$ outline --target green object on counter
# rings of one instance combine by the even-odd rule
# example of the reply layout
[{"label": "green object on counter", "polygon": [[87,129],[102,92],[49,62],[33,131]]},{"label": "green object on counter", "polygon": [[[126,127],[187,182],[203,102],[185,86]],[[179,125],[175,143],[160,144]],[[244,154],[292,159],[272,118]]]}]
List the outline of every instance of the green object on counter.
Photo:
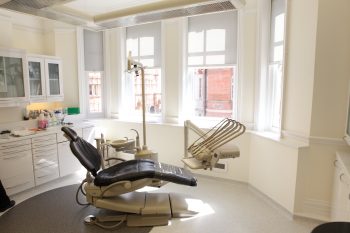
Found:
[{"label": "green object on counter", "polygon": [[80,108],[78,107],[68,107],[67,111],[68,115],[71,115],[80,114]]}]

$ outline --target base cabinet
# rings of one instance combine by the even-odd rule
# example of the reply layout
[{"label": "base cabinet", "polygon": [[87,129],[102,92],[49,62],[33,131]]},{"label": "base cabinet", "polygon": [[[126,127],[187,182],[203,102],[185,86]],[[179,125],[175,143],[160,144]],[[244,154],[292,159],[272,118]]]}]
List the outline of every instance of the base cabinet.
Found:
[{"label": "base cabinet", "polygon": [[[0,142],[0,178],[8,195],[12,195],[51,181],[58,178],[74,173],[80,170],[82,166],[78,160],[71,151],[69,142],[63,135],[63,133],[60,129],[59,131],[37,136],[29,136],[22,140],[18,140],[10,142]],[[83,138],[83,130],[86,137],[91,136],[94,128],[89,126],[87,129],[79,127],[73,127],[79,136]]]},{"label": "base cabinet", "polygon": [[58,143],[58,149],[59,165],[60,177],[65,176],[73,173],[81,169],[82,167],[79,161],[78,160],[71,151],[69,144],[69,141],[64,142]]},{"label": "base cabinet", "polygon": [[31,147],[31,143],[30,139],[0,145],[0,177],[4,187],[9,195],[34,187],[34,176],[33,171]]},{"label": "base cabinet", "polygon": [[37,137],[32,139],[32,143],[33,165],[34,168],[35,182],[37,186],[55,179],[59,177],[58,163],[57,154],[57,147],[56,134],[47,135],[42,137]]},{"label": "base cabinet", "polygon": [[334,162],[335,169],[334,174],[333,181],[332,200],[331,221],[350,221],[350,177],[349,173],[350,157],[350,153],[341,152],[337,152],[336,160]]}]

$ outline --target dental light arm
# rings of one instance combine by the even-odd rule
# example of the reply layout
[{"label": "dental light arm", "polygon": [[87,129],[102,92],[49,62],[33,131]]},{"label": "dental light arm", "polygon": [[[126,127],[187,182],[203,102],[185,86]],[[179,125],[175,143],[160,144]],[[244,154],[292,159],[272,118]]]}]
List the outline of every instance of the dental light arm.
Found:
[{"label": "dental light arm", "polygon": [[132,59],[131,51],[129,51],[127,63],[127,72],[130,73],[135,72],[136,77],[137,76],[140,76],[139,72],[141,72],[142,90],[142,106],[143,130],[143,146],[146,146],[146,136],[145,117],[145,100],[144,95],[145,97],[144,80],[144,67],[141,63],[136,61]]},{"label": "dental light arm", "polygon": [[136,61],[132,59],[131,51],[129,51],[127,65],[127,71],[128,73],[135,72],[136,77],[137,76],[141,76],[141,85],[142,105],[142,116],[143,136],[143,145],[141,149],[136,152],[135,157],[136,158],[151,159],[157,161],[158,157],[157,153],[155,153],[149,150],[146,143],[146,114],[145,93],[145,77],[144,70],[145,68],[142,63]]},{"label": "dental light arm", "polygon": [[[242,124],[234,120],[226,118],[219,123],[214,127],[207,132],[204,131],[189,121],[185,121],[185,157],[182,161],[188,166],[193,169],[205,169],[209,168],[211,169],[215,166],[219,159],[233,158],[238,157],[240,153],[238,147],[234,146],[230,146],[226,149],[223,149],[223,146],[232,140],[241,135],[245,132],[245,126]],[[201,136],[188,147],[188,139],[189,129]],[[192,155],[190,156],[188,155],[188,151]]]}]

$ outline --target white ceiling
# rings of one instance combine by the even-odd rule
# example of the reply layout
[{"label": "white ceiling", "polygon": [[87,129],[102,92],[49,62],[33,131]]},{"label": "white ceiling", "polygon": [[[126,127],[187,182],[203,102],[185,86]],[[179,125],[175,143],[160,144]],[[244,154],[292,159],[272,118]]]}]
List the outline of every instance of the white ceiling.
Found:
[{"label": "white ceiling", "polygon": [[[73,10],[83,13],[92,17],[94,17],[98,15],[109,13],[114,11],[118,11],[133,7],[136,7],[151,3],[164,2],[165,0],[75,0],[69,2],[65,4],[63,4],[64,6]],[[175,0],[166,0],[169,2],[173,1]]]},{"label": "white ceiling", "polygon": [[245,0],[49,0],[0,0],[0,7],[7,9],[60,21],[75,25],[86,27],[96,30],[101,30],[109,28],[132,26],[133,25],[157,21],[171,18],[182,17],[215,12],[236,9],[244,6]]}]

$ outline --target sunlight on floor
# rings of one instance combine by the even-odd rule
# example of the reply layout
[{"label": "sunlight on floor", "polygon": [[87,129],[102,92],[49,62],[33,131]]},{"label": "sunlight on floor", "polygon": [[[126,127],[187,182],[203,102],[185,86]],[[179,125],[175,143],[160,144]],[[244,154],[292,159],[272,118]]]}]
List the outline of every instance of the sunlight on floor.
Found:
[{"label": "sunlight on floor", "polygon": [[180,219],[180,221],[186,221],[200,217],[208,215],[213,214],[215,213],[214,209],[207,203],[205,203],[202,201],[198,199],[194,199],[186,198],[185,200],[188,206],[188,210],[192,212],[196,212],[199,214],[197,214],[192,217],[191,217]]}]

